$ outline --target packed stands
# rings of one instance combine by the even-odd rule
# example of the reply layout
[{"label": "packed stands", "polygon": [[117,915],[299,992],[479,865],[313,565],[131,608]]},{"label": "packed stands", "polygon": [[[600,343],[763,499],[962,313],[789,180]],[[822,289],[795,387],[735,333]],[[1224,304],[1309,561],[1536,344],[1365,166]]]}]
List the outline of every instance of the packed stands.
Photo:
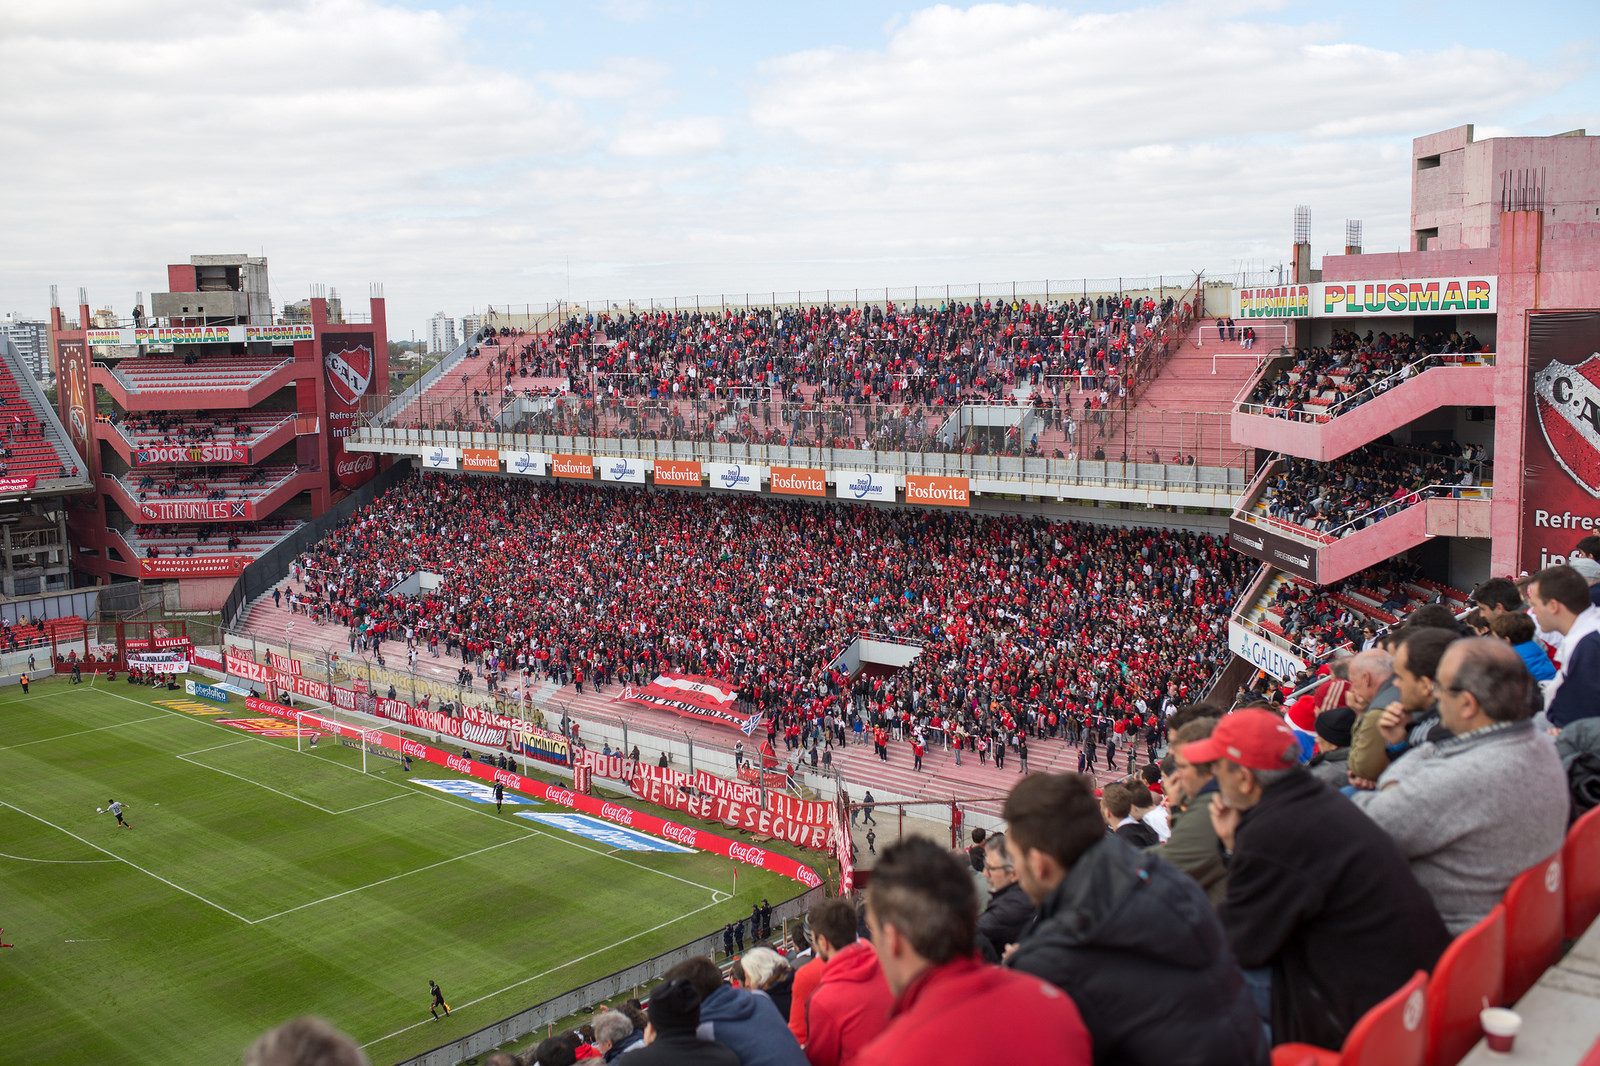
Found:
[{"label": "packed stands", "polygon": [[185,354],[153,354],[122,360],[110,365],[111,373],[131,392],[191,391],[201,382],[208,389],[242,389],[250,386],[293,361],[280,354],[240,355],[192,352]]},{"label": "packed stands", "polygon": [[1317,587],[1278,572],[1252,605],[1246,605],[1239,620],[1318,657],[1343,646],[1359,650],[1382,630],[1398,623],[1407,613],[1428,602],[1442,602],[1459,613],[1469,609],[1468,594],[1420,576],[1420,568],[1402,556],[1330,585]]},{"label": "packed stands", "polygon": [[1477,365],[1494,359],[1473,333],[1430,336],[1419,340],[1407,334],[1369,331],[1364,335],[1337,330],[1328,346],[1298,350],[1265,373],[1244,402],[1244,409],[1252,413],[1301,420],[1320,420],[1343,414],[1431,367],[1456,364]]},{"label": "packed stands", "polygon": [[293,412],[257,411],[238,412],[220,411],[203,413],[185,412],[120,413],[117,417],[108,420],[133,448],[140,449],[168,446],[192,446],[216,443],[249,445],[264,438],[269,432],[296,418]]},{"label": "packed stands", "polygon": [[300,527],[302,522],[276,519],[251,523],[222,526],[211,524],[132,526],[121,531],[123,538],[142,556],[150,558],[181,558],[212,555],[258,556]]},{"label": "packed stands", "polygon": [[[502,680],[525,669],[565,684],[585,675],[604,684],[651,679],[661,670],[709,674],[739,683],[750,705],[768,711],[773,729],[852,711],[885,728],[921,720],[937,730],[962,722],[973,735],[1064,725],[1070,716],[1129,717],[1167,693],[1196,696],[1226,655],[1221,638],[1241,565],[1216,539],[1191,533],[1052,522],[630,492],[452,477],[405,481],[302,557],[302,610],[348,625],[352,648],[403,638],[409,627],[428,650],[450,653]],[[867,679],[850,691],[828,666],[855,636],[868,633],[924,647],[912,667],[890,678]],[[445,575],[441,589],[416,598],[386,594],[396,581],[418,569]]]},{"label": "packed stands", "polygon": [[1453,441],[1398,446],[1373,443],[1335,461],[1323,463],[1292,457],[1283,458],[1268,476],[1261,493],[1249,509],[1251,513],[1291,527],[1301,535],[1328,542],[1354,533],[1426,498],[1442,495],[1481,494],[1489,484],[1493,465],[1482,448]]}]

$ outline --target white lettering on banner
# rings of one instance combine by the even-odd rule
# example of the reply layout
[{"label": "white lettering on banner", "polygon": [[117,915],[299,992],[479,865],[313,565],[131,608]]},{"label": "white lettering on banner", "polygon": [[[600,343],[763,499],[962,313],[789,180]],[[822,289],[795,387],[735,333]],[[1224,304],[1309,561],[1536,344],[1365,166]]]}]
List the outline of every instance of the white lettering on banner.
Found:
[{"label": "white lettering on banner", "polygon": [[274,681],[273,673],[268,667],[229,652],[224,655],[224,668],[226,673],[263,685],[271,685]]},{"label": "white lettering on banner", "polygon": [[601,809],[601,817],[631,827],[633,823],[633,812],[629,809],[612,804],[604,803]]},{"label": "white lettering on banner", "polygon": [[759,866],[763,865],[766,859],[766,853],[762,848],[734,843],[729,847],[729,857],[733,859],[747,864]]},{"label": "white lettering on banner", "polygon": [[375,468],[375,456],[369,452],[360,455],[341,459],[336,465],[336,475],[342,479],[365,473],[371,473]]},{"label": "white lettering on banner", "polygon": [[662,835],[666,838],[691,847],[695,846],[698,833],[692,828],[666,821],[662,830]]},{"label": "white lettering on banner", "polygon": [[547,801],[561,806],[576,807],[574,793],[569,790],[551,788],[546,793]]},{"label": "white lettering on banner", "polygon": [[1593,530],[1600,525],[1600,517],[1589,515],[1581,515],[1568,511],[1554,513],[1540,509],[1534,509],[1534,526],[1555,529],[1574,529]]},{"label": "white lettering on banner", "polygon": [[1299,674],[1308,670],[1305,661],[1298,656],[1262,638],[1235,622],[1229,622],[1229,638],[1230,650],[1263,671],[1283,681],[1291,681]]},{"label": "white lettering on banner", "polygon": [[352,711],[356,709],[356,694],[354,690],[343,688],[334,688],[332,703],[341,710]]},{"label": "white lettering on banner", "polygon": [[280,672],[298,676],[302,673],[302,666],[299,660],[279,655],[273,651],[268,653],[269,662],[273,668]]},{"label": "white lettering on banner", "polygon": [[425,745],[409,740],[401,740],[401,750],[402,754],[415,758],[425,758],[427,750]]},{"label": "white lettering on banner", "polygon": [[463,773],[471,773],[473,766],[472,761],[455,755],[451,755],[446,757],[446,766],[452,770]]}]

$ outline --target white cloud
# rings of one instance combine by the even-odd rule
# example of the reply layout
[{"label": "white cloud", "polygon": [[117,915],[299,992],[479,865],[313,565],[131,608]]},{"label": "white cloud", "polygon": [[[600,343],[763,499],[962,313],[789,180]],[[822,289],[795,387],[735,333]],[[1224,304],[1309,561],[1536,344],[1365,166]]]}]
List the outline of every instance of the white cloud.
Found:
[{"label": "white cloud", "polygon": [[619,155],[627,157],[689,155],[716,149],[723,144],[725,136],[722,121],[712,116],[691,116],[674,119],[652,119],[634,123],[623,129],[612,142],[612,150]]},{"label": "white cloud", "polygon": [[645,91],[658,89],[667,79],[671,71],[667,66],[657,61],[633,57],[616,57],[607,59],[593,67],[582,70],[549,72],[540,76],[540,82],[562,97],[591,100],[633,100]]}]

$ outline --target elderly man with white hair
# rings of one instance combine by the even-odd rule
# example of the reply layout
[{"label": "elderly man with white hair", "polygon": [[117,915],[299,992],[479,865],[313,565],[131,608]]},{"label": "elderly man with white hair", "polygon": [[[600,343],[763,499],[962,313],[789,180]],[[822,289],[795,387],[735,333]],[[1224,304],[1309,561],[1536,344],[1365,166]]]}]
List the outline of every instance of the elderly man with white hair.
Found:
[{"label": "elderly man with white hair", "polygon": [[608,1009],[596,1016],[591,1024],[594,1032],[594,1046],[603,1056],[604,1062],[611,1063],[622,1055],[643,1047],[643,1035],[629,1016],[620,1011]]}]

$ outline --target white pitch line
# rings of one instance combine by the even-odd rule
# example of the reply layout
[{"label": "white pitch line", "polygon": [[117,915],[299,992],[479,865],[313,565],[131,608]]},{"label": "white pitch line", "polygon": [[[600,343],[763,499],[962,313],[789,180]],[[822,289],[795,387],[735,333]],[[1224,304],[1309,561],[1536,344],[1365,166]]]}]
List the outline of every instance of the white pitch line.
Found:
[{"label": "white pitch line", "polygon": [[230,743],[215,746],[184,753],[175,757],[182,758],[236,746],[248,742],[243,738]]},{"label": "white pitch line", "polygon": [[101,864],[117,861],[109,858],[103,859],[85,859],[79,860],[57,859],[46,859],[34,858],[0,852],[0,858],[10,859],[18,861],[43,864]]},{"label": "white pitch line", "polygon": [[39,816],[33,814],[4,800],[0,800],[0,806],[4,806],[57,830],[120,862],[189,896],[247,925],[254,923],[233,911],[131,861]]},{"label": "white pitch line", "polygon": [[162,716],[158,715],[136,720],[120,722],[105,726],[82,730],[66,734],[9,745],[0,746],[0,751],[6,751],[38,744],[43,744],[100,731],[110,730],[147,722],[159,720]]},{"label": "white pitch line", "polygon": [[[460,1004],[453,1010],[459,1010],[484,1002],[529,983],[552,975],[568,967],[624,945],[634,940],[692,917],[719,904],[715,901],[650,928],[578,957],[569,959],[550,969],[515,982],[488,994]],[[417,1022],[362,1045],[363,1049],[370,1048],[421,1027],[434,1023],[430,1022]]]},{"label": "white pitch line", "polygon": [[526,837],[518,837],[420,867],[402,872],[395,875],[287,909],[265,917],[253,920],[250,924],[258,924],[392,882],[407,877],[523,841]]},{"label": "white pitch line", "polygon": [[247,783],[330,815],[335,815],[339,813],[316,803],[283,791],[231,771],[208,765],[191,759],[184,755],[177,755],[176,758],[190,765],[223,774],[241,782]]}]

